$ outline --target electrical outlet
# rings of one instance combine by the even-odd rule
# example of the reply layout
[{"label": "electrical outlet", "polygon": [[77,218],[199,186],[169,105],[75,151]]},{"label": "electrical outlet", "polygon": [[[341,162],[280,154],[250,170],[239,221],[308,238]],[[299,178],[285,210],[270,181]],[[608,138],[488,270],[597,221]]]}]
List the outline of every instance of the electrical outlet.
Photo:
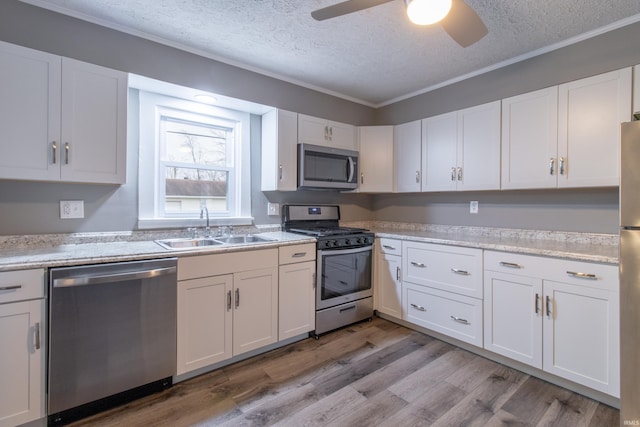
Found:
[{"label": "electrical outlet", "polygon": [[280,207],[279,203],[268,203],[268,215],[271,216],[276,216],[280,215]]},{"label": "electrical outlet", "polygon": [[83,200],[78,200],[74,201],[60,201],[60,219],[69,219],[84,218],[84,204]]},{"label": "electrical outlet", "polygon": [[478,201],[471,201],[470,204],[470,213],[472,214],[476,214],[478,213],[479,205]]}]

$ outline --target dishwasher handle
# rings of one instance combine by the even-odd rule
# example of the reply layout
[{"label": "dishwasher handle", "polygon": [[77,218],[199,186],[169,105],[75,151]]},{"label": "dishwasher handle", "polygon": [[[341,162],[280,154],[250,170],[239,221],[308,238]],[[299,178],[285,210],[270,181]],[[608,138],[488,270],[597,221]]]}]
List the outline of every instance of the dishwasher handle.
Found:
[{"label": "dishwasher handle", "polygon": [[57,288],[100,284],[109,283],[122,282],[131,280],[148,279],[176,273],[178,269],[174,266],[170,267],[146,270],[133,271],[120,273],[115,273],[100,275],[71,277],[54,279],[53,283],[53,287]]}]

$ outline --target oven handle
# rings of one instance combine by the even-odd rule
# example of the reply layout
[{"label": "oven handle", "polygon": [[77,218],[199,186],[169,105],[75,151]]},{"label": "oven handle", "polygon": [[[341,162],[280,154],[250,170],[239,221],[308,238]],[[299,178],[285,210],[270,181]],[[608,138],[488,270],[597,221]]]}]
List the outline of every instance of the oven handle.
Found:
[{"label": "oven handle", "polygon": [[83,276],[55,279],[53,282],[53,286],[57,288],[62,287],[67,287],[108,283],[123,282],[123,281],[143,279],[153,278],[175,273],[178,269],[175,267],[170,267],[166,268],[162,268],[147,270],[102,275],[88,276]]},{"label": "oven handle", "polygon": [[361,252],[365,252],[373,249],[373,245],[366,245],[368,246],[363,246],[355,248],[345,249],[340,248],[330,249],[318,250],[318,258],[326,254],[330,254],[339,252],[339,253],[344,255],[357,253]]}]

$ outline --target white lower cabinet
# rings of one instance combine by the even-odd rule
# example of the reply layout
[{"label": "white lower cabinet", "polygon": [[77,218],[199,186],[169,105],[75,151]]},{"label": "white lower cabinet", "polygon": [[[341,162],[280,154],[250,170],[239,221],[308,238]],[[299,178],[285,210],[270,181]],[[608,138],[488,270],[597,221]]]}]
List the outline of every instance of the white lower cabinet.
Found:
[{"label": "white lower cabinet", "polygon": [[615,397],[619,397],[619,307],[618,270],[615,266],[505,253],[485,251],[484,345],[487,349]]},{"label": "white lower cabinet", "polygon": [[378,312],[402,319],[402,283],[401,279],[402,273],[402,242],[399,240],[384,238],[377,239],[376,254],[374,278],[375,282],[375,307]]},{"label": "white lower cabinet", "polygon": [[43,418],[45,414],[45,366],[46,360],[45,327],[44,269],[15,271],[0,273],[0,427],[14,426]]},{"label": "white lower cabinet", "polygon": [[177,374],[179,375],[220,362],[234,356],[274,343],[278,340],[278,249],[270,249],[242,252],[206,255],[180,258],[178,262],[178,299]]},{"label": "white lower cabinet", "polygon": [[315,284],[316,266],[316,247],[314,243],[300,245],[284,246],[279,248],[279,284],[278,323],[278,337],[280,341],[313,331],[315,327],[315,314],[316,288]]}]

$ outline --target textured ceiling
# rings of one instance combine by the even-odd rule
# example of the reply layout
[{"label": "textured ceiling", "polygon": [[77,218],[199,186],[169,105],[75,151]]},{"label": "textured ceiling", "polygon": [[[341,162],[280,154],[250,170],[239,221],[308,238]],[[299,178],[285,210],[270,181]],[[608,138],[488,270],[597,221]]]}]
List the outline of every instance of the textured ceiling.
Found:
[{"label": "textured ceiling", "polygon": [[29,3],[186,49],[229,63],[369,105],[378,106],[419,93],[465,76],[577,40],[581,37],[640,20],[640,0],[466,0],[476,11],[489,29],[489,34],[477,43],[462,49],[439,26],[417,27],[407,20],[403,0],[398,0],[338,18],[320,22],[313,20],[309,14],[313,10],[337,3],[342,0],[22,0]]}]

